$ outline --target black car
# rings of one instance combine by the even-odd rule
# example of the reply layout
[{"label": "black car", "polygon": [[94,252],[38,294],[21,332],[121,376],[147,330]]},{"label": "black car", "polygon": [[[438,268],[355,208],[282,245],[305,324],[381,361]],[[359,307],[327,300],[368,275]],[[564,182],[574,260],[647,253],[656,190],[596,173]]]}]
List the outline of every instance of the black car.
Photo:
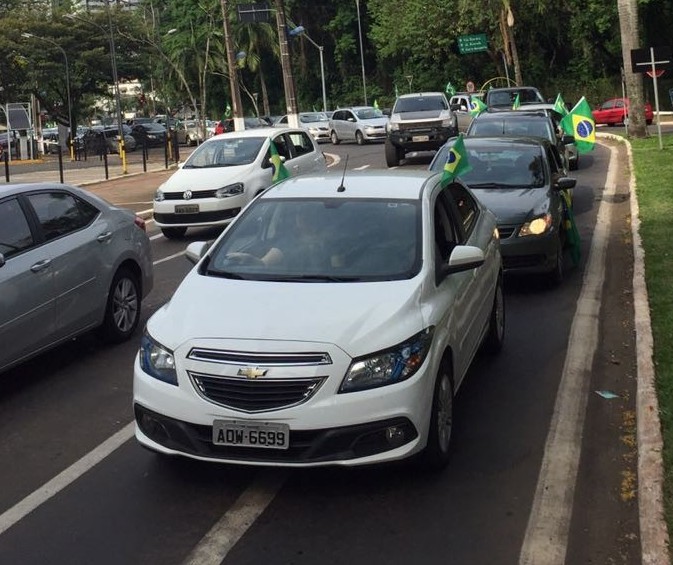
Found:
[{"label": "black car", "polygon": [[[505,272],[524,274],[544,274],[552,283],[558,283],[562,280],[564,268],[564,250],[571,242],[566,221],[566,207],[570,205],[570,193],[577,180],[567,177],[564,169],[560,167],[557,146],[541,138],[502,137],[463,137],[467,161],[472,168],[460,176],[480,201],[496,215]],[[433,173],[442,171],[447,161],[448,150],[455,144],[455,138],[446,143],[436,154],[429,168]]]},{"label": "black car", "polygon": [[530,111],[525,110],[495,111],[486,111],[475,117],[470,124],[466,132],[467,136],[526,136],[543,138],[556,146],[561,160],[561,166],[567,172],[570,168],[570,152],[568,147],[575,141],[573,136],[560,133],[552,118],[543,111]]},{"label": "black car", "polygon": [[[97,155],[102,154],[105,150],[108,153],[119,153],[119,128],[116,124],[107,126],[93,126],[84,133],[81,138],[81,142],[84,149],[88,155]],[[128,125],[122,124],[122,129],[124,137],[125,148],[127,152],[135,151],[138,142],[131,136],[131,131]]]},{"label": "black car", "polygon": [[133,125],[131,129],[131,135],[136,141],[138,147],[155,147],[164,146],[167,141],[167,137],[168,133],[166,128],[162,125],[153,121],[152,123],[141,123]]},{"label": "black car", "polygon": [[530,86],[522,86],[520,87],[514,87],[494,88],[487,91],[485,103],[490,108],[512,109],[518,94],[520,105],[544,103],[546,101],[543,96],[537,88]]}]

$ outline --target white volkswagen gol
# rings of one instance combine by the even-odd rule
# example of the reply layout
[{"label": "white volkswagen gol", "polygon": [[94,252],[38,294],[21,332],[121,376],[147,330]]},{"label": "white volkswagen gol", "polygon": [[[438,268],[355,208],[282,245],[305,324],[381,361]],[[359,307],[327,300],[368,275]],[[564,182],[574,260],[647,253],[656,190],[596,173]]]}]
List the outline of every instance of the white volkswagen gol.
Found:
[{"label": "white volkswagen gol", "polygon": [[303,129],[269,127],[226,133],[212,137],[199,146],[171,177],[156,191],[153,209],[155,222],[167,238],[181,238],[189,227],[228,225],[255,196],[273,183],[273,170],[270,158],[270,140],[273,140],[280,157],[291,176],[326,171],[326,160],[309,133]]},{"label": "white volkswagen gol", "polygon": [[452,432],[454,396],[482,342],[498,351],[504,338],[504,307],[501,258],[495,217],[475,199],[465,185],[455,182],[442,190],[439,176],[417,171],[374,172],[334,175],[291,178],[260,194],[210,248],[202,241],[188,245],[187,255],[196,265],[174,294],[173,298],[148,321],[134,370],[134,405],[137,440],[154,451],[211,461],[278,466],[355,465],[402,459],[422,452],[427,464],[440,467],[447,463]]}]

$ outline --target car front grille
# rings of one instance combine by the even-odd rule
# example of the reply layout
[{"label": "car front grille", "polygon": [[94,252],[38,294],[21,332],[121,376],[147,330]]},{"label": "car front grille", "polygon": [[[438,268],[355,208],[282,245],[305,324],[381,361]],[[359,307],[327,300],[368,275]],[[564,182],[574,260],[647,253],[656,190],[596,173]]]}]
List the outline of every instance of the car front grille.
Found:
[{"label": "car front grille", "polygon": [[[193,192],[189,200],[199,199],[204,198],[214,198],[216,190],[212,189],[210,190],[191,191]],[[184,191],[180,192],[165,192],[163,195],[165,200],[185,200],[183,196]]]},{"label": "car front grille", "polygon": [[233,351],[199,348],[192,348],[187,357],[192,360],[239,365],[282,366],[299,366],[322,365],[332,364],[332,361],[328,353],[259,353],[239,351]]},{"label": "car front grille", "polygon": [[433,129],[442,128],[442,120],[437,120],[435,121],[427,121],[421,122],[411,123],[399,122],[399,130],[407,133],[422,132],[426,132]]},{"label": "car front grille", "polygon": [[268,379],[251,379],[240,377],[223,376],[189,372],[190,377],[198,393],[207,400],[219,405],[249,413],[276,410],[298,405],[309,399],[319,388],[327,377]]},{"label": "car front grille", "polygon": [[213,222],[234,218],[240,212],[241,208],[234,208],[226,210],[207,212],[202,212],[190,214],[180,214],[154,213],[154,220],[162,224],[181,224],[190,223],[195,224]]}]

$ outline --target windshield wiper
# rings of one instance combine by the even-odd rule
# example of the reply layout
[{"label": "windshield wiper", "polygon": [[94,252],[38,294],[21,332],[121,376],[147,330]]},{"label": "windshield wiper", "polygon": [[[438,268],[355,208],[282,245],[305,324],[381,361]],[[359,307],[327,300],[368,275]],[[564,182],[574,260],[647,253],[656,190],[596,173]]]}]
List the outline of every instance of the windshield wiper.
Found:
[{"label": "windshield wiper", "polygon": [[226,278],[238,280],[243,280],[247,279],[243,275],[229,271],[213,270],[209,269],[205,271],[205,276],[212,276],[222,278]]},{"label": "windshield wiper", "polygon": [[289,275],[285,276],[276,276],[271,279],[264,279],[266,280],[270,280],[286,282],[357,282],[361,280],[361,277],[353,276],[322,275],[321,275]]},{"label": "windshield wiper", "polygon": [[472,183],[466,182],[470,188],[530,188],[530,184],[508,183],[487,182],[481,183]]}]

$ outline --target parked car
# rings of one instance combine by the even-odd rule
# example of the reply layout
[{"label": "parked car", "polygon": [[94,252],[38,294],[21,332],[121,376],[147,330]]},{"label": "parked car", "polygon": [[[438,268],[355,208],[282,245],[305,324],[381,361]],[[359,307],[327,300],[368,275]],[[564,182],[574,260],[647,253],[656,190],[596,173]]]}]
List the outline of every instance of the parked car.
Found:
[{"label": "parked car", "polygon": [[200,123],[194,120],[187,120],[176,123],[176,132],[178,143],[193,146],[203,141],[204,139]]},{"label": "parked car", "polygon": [[152,290],[153,280],[151,248],[143,220],[130,211],[113,206],[89,192],[75,187],[52,183],[28,183],[0,185],[0,344],[0,372],[95,327],[104,339],[115,343],[130,338],[140,321],[141,301]]},{"label": "parked car", "polygon": [[[103,151],[110,153],[119,153],[119,125],[110,125],[106,126],[98,125],[90,128],[84,132],[80,138],[88,154],[99,154]],[[131,134],[132,128],[126,124],[122,124],[122,129],[124,136],[125,151],[130,152],[135,151],[137,145],[136,140]]]},{"label": "parked car", "polygon": [[570,169],[570,154],[568,146],[575,143],[574,137],[559,131],[552,119],[542,111],[532,112],[525,110],[511,110],[507,111],[489,111],[483,112],[474,118],[467,131],[467,136],[530,136],[543,138],[555,145],[558,150],[558,155],[561,160],[559,164],[566,172]]},{"label": "parked car", "polygon": [[421,151],[436,151],[450,138],[458,134],[458,127],[457,118],[450,108],[447,98],[443,92],[422,92],[413,94],[407,94],[397,97],[387,127],[387,135],[385,145],[385,152],[386,162],[388,167],[398,166],[405,157],[407,153]]},{"label": "parked car", "polygon": [[167,238],[181,238],[189,227],[212,226],[223,226],[231,222],[254,197],[273,183],[273,170],[270,158],[270,139],[274,142],[279,155],[291,176],[326,171],[326,159],[308,132],[300,128],[277,128],[267,127],[227,133],[214,136],[199,146],[180,167],[156,192],[154,200],[154,221]]},{"label": "parked car", "polygon": [[333,145],[337,145],[343,141],[354,141],[359,145],[369,142],[384,140],[386,135],[386,126],[388,119],[381,111],[371,106],[355,106],[355,107],[336,109],[329,121],[330,138]]},{"label": "parked car", "polygon": [[523,86],[519,87],[513,87],[493,88],[487,91],[485,103],[491,109],[495,108],[508,110],[513,108],[515,100],[518,94],[521,106],[546,102],[545,98],[537,88],[530,86]]},{"label": "parked car", "polygon": [[167,130],[164,126],[157,122],[151,123],[142,123],[134,125],[131,129],[131,135],[136,141],[137,146],[141,149],[143,146],[152,147],[166,146],[168,133]]},{"label": "parked car", "polygon": [[[298,114],[299,126],[308,130],[309,132],[318,143],[330,141],[330,124],[327,115],[323,112],[302,112]],[[281,127],[288,127],[288,115],[284,115],[277,120],[273,125]]]},{"label": "parked car", "polygon": [[444,467],[450,455],[455,397],[481,344],[496,352],[504,340],[505,316],[500,257],[495,218],[459,181],[442,188],[439,176],[420,171],[347,172],[293,177],[273,186],[255,199],[211,247],[207,242],[190,243],[186,256],[195,263],[169,302],[148,321],[134,368],[134,408],[137,440],[144,446],[160,453],[223,463],[288,466],[359,465],[403,459],[418,454],[432,467]]},{"label": "parked car", "polygon": [[[262,118],[249,116],[243,118],[244,124],[244,128],[246,129],[265,128],[270,126],[267,120]],[[215,129],[215,134],[218,135],[222,133],[233,132],[235,129],[234,118],[229,118],[217,122]]]},{"label": "parked car", "polygon": [[[596,125],[605,124],[609,126],[613,126],[624,123],[624,120],[628,118],[629,112],[629,102],[628,98],[613,98],[604,102],[596,109],[592,111],[593,118]],[[652,107],[649,102],[645,102],[645,117],[647,126],[652,124],[654,115]]]},{"label": "parked car", "polygon": [[[479,200],[496,215],[505,273],[542,274],[555,284],[562,282],[564,268],[564,251],[567,242],[564,209],[564,198],[562,191],[572,190],[577,180],[567,177],[563,168],[559,166],[556,146],[543,138],[489,137],[464,137],[464,144],[471,170],[460,176]],[[450,141],[438,151],[429,168],[433,172],[442,170],[447,160],[448,149],[455,143],[455,139]]]}]

